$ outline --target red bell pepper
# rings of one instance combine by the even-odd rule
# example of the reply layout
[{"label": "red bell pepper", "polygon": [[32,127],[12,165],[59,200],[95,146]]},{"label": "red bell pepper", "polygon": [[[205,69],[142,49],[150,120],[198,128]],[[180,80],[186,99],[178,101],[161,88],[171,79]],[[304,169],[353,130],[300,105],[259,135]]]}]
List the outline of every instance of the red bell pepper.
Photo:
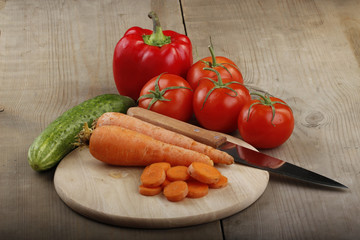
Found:
[{"label": "red bell pepper", "polygon": [[147,29],[143,29],[139,27],[133,27],[127,30],[127,31],[117,44],[114,51],[113,68],[114,79],[119,93],[137,100],[141,90],[147,81],[156,76],[165,72],[179,75],[185,78],[188,70],[193,62],[191,40],[186,36],[170,30],[162,31],[158,17],[155,12],[150,12],[149,16],[153,21],[154,27],[153,31]]}]

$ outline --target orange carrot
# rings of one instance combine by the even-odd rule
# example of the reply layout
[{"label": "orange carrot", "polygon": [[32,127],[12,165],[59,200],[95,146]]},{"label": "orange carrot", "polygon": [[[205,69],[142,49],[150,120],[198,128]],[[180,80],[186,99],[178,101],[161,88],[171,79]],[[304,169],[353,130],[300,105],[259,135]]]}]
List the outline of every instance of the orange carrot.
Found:
[{"label": "orange carrot", "polygon": [[208,156],[216,163],[228,164],[232,164],[234,161],[233,157],[226,153],[204,144],[198,142],[188,137],[154,125],[131,116],[122,113],[112,112],[107,112],[97,119],[96,128],[105,125],[116,125],[128,129],[139,132],[146,135],[153,137],[153,138],[163,142],[181,147],[202,153]]},{"label": "orange carrot", "polygon": [[211,184],[209,184],[209,187],[215,189],[222,188],[226,186],[227,186],[228,182],[228,178],[222,175],[221,174],[219,181],[215,183]]},{"label": "orange carrot", "polygon": [[164,169],[165,173],[171,166],[170,163],[166,162],[159,162],[151,164],[153,166],[159,166]]},{"label": "orange carrot", "polygon": [[155,187],[147,187],[143,185],[140,185],[139,188],[139,193],[146,196],[153,196],[158,194],[161,193],[162,189],[162,187],[161,186]]},{"label": "orange carrot", "polygon": [[175,181],[170,183],[164,188],[163,192],[164,196],[170,201],[175,202],[183,200],[187,195],[188,193],[188,186],[186,182],[182,181]]},{"label": "orange carrot", "polygon": [[189,180],[191,181],[187,181],[188,187],[188,192],[187,197],[190,198],[200,198],[206,196],[208,193],[209,187],[207,184],[199,182],[200,181],[193,180]]},{"label": "orange carrot", "polygon": [[189,179],[190,177],[189,173],[188,175],[188,170],[186,166],[176,166],[169,168],[166,172],[167,179],[170,181],[176,181],[180,180],[185,181]]},{"label": "orange carrot", "polygon": [[110,125],[108,126],[101,126],[94,129],[90,138],[89,149],[92,156],[99,160],[112,165],[131,166],[146,166],[156,162],[167,162],[174,166],[181,165],[188,166],[195,161],[203,162],[205,164],[213,165],[212,160],[206,155],[156,140],[146,135],[127,129],[118,126]]},{"label": "orange carrot", "polygon": [[164,169],[162,167],[155,165],[148,165],[143,171],[140,178],[142,185],[146,187],[157,187],[162,185],[166,178],[166,174]]},{"label": "orange carrot", "polygon": [[215,167],[205,164],[198,162],[197,163],[193,162],[188,168],[188,172],[191,177],[203,183],[208,184],[213,184],[219,181],[221,174]]}]

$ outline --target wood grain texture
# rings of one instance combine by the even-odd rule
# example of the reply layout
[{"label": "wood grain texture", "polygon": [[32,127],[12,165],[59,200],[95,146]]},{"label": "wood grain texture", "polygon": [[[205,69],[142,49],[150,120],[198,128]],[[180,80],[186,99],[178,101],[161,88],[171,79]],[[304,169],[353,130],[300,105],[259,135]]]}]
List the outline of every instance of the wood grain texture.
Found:
[{"label": "wood grain texture", "polygon": [[187,31],[200,58],[210,55],[207,51],[208,38],[211,34],[217,54],[227,56],[235,61],[242,71],[246,84],[257,86],[283,99],[292,107],[296,121],[294,133],[287,143],[276,149],[264,152],[339,180],[350,187],[349,191],[342,192],[318,188],[292,181],[281,177],[271,176],[269,186],[262,198],[251,208],[223,221],[225,239],[353,239],[359,235],[359,196],[360,150],[359,146],[360,128],[358,119],[360,115],[360,95],[359,40],[360,21],[359,14],[360,6],[358,1],[210,1],[205,4],[203,1],[190,1],[184,0],[183,8]]},{"label": "wood grain texture", "polygon": [[111,226],[93,221],[75,213],[62,202],[55,190],[53,183],[54,170],[40,174],[33,171],[27,163],[27,151],[34,138],[52,121],[67,109],[87,99],[103,93],[117,93],[112,74],[112,64],[113,50],[117,42],[128,28],[136,25],[152,29],[152,23],[147,17],[148,11],[153,10],[158,12],[164,28],[171,28],[179,32],[184,32],[179,2],[174,0],[168,1],[144,1],[122,0],[118,1],[102,0],[80,1],[66,0],[62,1],[42,0],[38,1],[10,0],[0,2],[0,105],[5,109],[0,114],[0,214],[3,218],[0,222],[0,238],[5,239],[167,239],[182,239],[184,230],[189,237],[196,238],[204,237],[222,239],[220,220],[196,227],[190,227],[180,230],[170,229],[166,231],[148,230],[136,230]]},{"label": "wood grain texture", "polygon": [[[360,128],[359,124],[360,112],[360,66],[359,62],[360,4],[358,0],[268,0],[264,1],[238,0],[180,0],[154,1],[127,0],[113,1],[40,0],[36,1],[12,0],[0,0],[0,107],[4,109],[0,114],[0,217],[0,236],[9,239],[112,239],[116,238],[137,239],[195,239],[355,239],[359,237],[360,163]],[[146,16],[150,9],[158,11],[163,27],[184,33],[183,14],[187,32],[193,43],[195,60],[208,55],[207,45],[211,34],[217,54],[227,56],[235,61],[241,69],[247,84],[260,87],[282,98],[290,104],[295,114],[296,124],[293,135],[286,144],[267,153],[333,178],[350,187],[348,191],[336,191],[315,187],[272,175],[268,187],[260,199],[244,211],[222,221],[191,227],[165,230],[152,230],[120,228],[98,223],[76,214],[63,203],[57,195],[52,182],[55,171],[38,174],[29,167],[26,158],[28,148],[33,140],[45,126],[70,107],[98,94],[116,92],[111,71],[113,48],[126,30],[135,25],[151,29],[152,25]]]}]

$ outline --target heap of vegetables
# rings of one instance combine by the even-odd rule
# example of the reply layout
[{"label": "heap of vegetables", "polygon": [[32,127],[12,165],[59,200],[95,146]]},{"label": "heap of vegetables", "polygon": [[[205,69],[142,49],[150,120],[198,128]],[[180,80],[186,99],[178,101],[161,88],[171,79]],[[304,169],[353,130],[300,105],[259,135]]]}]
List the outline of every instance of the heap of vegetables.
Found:
[{"label": "heap of vegetables", "polygon": [[[130,107],[139,106],[182,121],[189,121],[194,117],[201,126],[207,129],[228,133],[238,130],[243,139],[257,148],[273,148],[282,144],[291,136],[294,126],[294,119],[291,108],[281,99],[266,95],[250,92],[244,84],[243,76],[238,66],[228,58],[215,55],[212,42],[209,47],[210,55],[193,64],[191,40],[186,36],[172,31],[163,31],[156,13],[152,12],[148,15],[154,22],[154,31],[137,27],[130,28],[116,45],[113,58],[113,71],[115,83],[120,95],[104,94],[88,100],[70,109],[56,119],[35,139],[28,152],[28,162],[35,171],[42,171],[50,169],[58,164],[62,158],[77,146],[85,144],[89,146],[90,153],[97,159],[111,165],[128,166],[145,166],[138,192],[144,195],[155,195],[162,191],[169,201],[179,201],[186,197],[201,197],[206,195],[209,188],[218,188],[226,186],[227,178],[218,172],[214,164],[232,164],[235,160],[228,154],[184,136],[150,124],[125,114]],[[76,136],[79,142],[73,143]]]}]

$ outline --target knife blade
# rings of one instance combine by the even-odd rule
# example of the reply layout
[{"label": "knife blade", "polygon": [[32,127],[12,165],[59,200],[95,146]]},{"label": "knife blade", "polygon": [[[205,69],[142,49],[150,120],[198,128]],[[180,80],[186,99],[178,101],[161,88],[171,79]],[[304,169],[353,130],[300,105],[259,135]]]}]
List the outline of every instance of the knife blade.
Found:
[{"label": "knife blade", "polygon": [[236,137],[221,133],[204,129],[195,125],[183,122],[149,110],[138,107],[133,107],[128,109],[127,114],[142,120],[161,127],[184,135],[204,144],[206,144],[226,152],[232,156],[235,162],[274,173],[314,184],[336,188],[347,188],[346,186],[334,180],[314,172],[295,165],[277,158],[261,153],[249,144]]}]

